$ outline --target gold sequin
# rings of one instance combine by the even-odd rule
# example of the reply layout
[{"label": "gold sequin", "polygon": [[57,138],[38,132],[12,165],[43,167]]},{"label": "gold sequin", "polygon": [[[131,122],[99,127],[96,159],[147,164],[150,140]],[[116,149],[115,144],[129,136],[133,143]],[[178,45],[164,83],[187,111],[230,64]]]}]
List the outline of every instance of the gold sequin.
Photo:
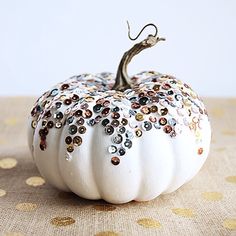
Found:
[{"label": "gold sequin", "polygon": [[205,200],[212,201],[218,201],[222,199],[223,198],[223,194],[219,192],[204,192],[203,194],[202,192],[202,196]]},{"label": "gold sequin", "polygon": [[141,218],[143,219],[139,219],[137,222],[138,224],[146,228],[160,228],[161,226],[160,222],[157,221],[157,220],[149,218]]},{"label": "gold sequin", "polygon": [[32,176],[34,177],[31,177],[26,180],[26,184],[34,187],[40,186],[44,184],[45,182],[45,181],[42,177],[36,176]]},{"label": "gold sequin", "polygon": [[0,168],[5,169],[10,169],[16,166],[17,164],[17,160],[13,158],[3,158],[5,159],[1,159],[0,162]]},{"label": "gold sequin", "polygon": [[56,226],[65,226],[70,225],[75,223],[75,220],[73,218],[69,217],[56,217],[51,220],[51,224],[55,225]]},{"label": "gold sequin", "polygon": [[229,176],[224,179],[227,181],[227,182],[236,184],[236,176]]},{"label": "gold sequin", "polygon": [[192,209],[186,208],[175,208],[171,210],[173,211],[172,212],[177,215],[184,217],[193,217],[195,215]]},{"label": "gold sequin", "polygon": [[0,189],[0,197],[2,197],[6,195],[6,191],[2,189]]},{"label": "gold sequin", "polygon": [[94,235],[96,236],[118,236],[119,234],[115,232],[111,231],[102,231],[104,232],[100,232],[96,234]]},{"label": "gold sequin", "polygon": [[141,113],[137,113],[135,116],[135,119],[138,121],[143,121],[144,119],[143,115]]},{"label": "gold sequin", "polygon": [[26,212],[35,210],[37,208],[37,204],[31,203],[21,203],[17,204],[15,208],[19,211],[24,211]]},{"label": "gold sequin", "polygon": [[223,227],[228,229],[235,230],[236,228],[236,219],[227,219],[223,221]]},{"label": "gold sequin", "polygon": [[99,205],[95,205],[92,207],[96,210],[101,211],[113,211],[117,208],[115,206],[107,204],[100,204]]}]

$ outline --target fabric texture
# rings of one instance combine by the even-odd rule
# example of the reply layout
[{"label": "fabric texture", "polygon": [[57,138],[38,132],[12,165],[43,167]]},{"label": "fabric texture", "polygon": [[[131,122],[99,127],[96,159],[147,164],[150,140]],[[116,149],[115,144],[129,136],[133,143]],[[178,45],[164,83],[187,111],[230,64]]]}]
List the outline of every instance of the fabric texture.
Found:
[{"label": "fabric texture", "polygon": [[189,182],[171,194],[163,195],[149,202],[132,202],[121,205],[114,205],[101,201],[92,201],[80,198],[74,194],[61,192],[48,184],[40,175],[31,157],[27,144],[27,117],[36,98],[24,97],[1,97],[0,102],[1,111],[0,116],[0,236],[62,235],[95,235],[99,236],[134,235],[230,235],[236,235],[236,124],[235,120],[236,114],[236,99],[208,98],[204,99],[212,125],[212,141],[210,155],[200,172]]}]

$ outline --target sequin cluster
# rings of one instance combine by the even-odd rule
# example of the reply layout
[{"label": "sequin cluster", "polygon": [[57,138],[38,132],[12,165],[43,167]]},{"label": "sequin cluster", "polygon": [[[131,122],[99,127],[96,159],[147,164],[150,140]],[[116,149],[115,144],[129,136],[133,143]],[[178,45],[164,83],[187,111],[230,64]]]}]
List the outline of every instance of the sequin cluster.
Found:
[{"label": "sequin cluster", "polygon": [[[40,148],[43,152],[48,146],[47,137],[51,129],[60,129],[65,126],[68,135],[65,138],[65,142],[67,153],[71,153],[82,144],[87,130],[98,124],[103,128],[103,133],[111,138],[111,145],[106,147],[109,154],[111,154],[111,164],[118,165],[122,156],[132,147],[134,138],[140,138],[144,133],[153,130],[151,129],[161,130],[172,138],[181,132],[183,126],[188,126],[195,134],[197,143],[201,143],[201,122],[207,113],[202,102],[191,88],[174,77],[160,74],[155,72],[142,72],[131,79],[132,88],[122,92],[111,90],[114,80],[114,76],[109,73],[102,73],[94,76],[89,74],[85,74],[73,77],[64,82],[57,85],[51,90],[43,94],[37,101],[31,112],[32,120],[31,126],[35,131],[38,126],[38,132],[40,139]],[[202,154],[203,150],[200,146],[197,153]]]}]

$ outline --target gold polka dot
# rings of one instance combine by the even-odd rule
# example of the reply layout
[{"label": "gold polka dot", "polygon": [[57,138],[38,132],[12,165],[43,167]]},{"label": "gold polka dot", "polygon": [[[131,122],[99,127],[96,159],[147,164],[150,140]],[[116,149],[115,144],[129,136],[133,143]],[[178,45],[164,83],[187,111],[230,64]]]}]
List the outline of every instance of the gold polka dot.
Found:
[{"label": "gold polka dot", "polygon": [[31,177],[26,180],[26,184],[34,187],[40,186],[44,184],[45,182],[45,181],[42,177],[36,176],[32,176],[34,177]]},{"label": "gold polka dot", "polygon": [[205,200],[212,201],[218,201],[222,199],[223,198],[223,194],[219,192],[204,192],[203,194],[202,192],[202,196]]},{"label": "gold polka dot", "polygon": [[232,183],[236,184],[236,176],[229,176],[225,178],[226,181]]},{"label": "gold polka dot", "polygon": [[0,189],[0,197],[2,197],[6,195],[6,191],[2,189]]},{"label": "gold polka dot", "polygon": [[188,208],[175,208],[171,210],[173,211],[172,212],[177,215],[184,217],[193,217],[195,215],[192,209]]},{"label": "gold polka dot", "polygon": [[4,158],[0,160],[0,168],[5,169],[9,169],[14,168],[17,164],[17,160],[13,158]]},{"label": "gold polka dot", "polygon": [[95,205],[92,207],[96,210],[101,211],[113,211],[117,208],[115,206],[107,204],[100,204],[99,205]]},{"label": "gold polka dot", "polygon": [[232,136],[236,135],[236,131],[230,130],[223,130],[222,133],[224,135]]},{"label": "gold polka dot", "polygon": [[159,222],[156,220],[149,218],[141,218],[143,219],[139,219],[137,222],[138,224],[146,228],[160,228],[161,226],[160,222]]},{"label": "gold polka dot", "polygon": [[100,232],[96,234],[94,235],[96,236],[118,236],[119,234],[112,231],[102,231],[104,232]]},{"label": "gold polka dot", "polygon": [[19,232],[7,232],[2,236],[23,236],[25,235]]},{"label": "gold polka dot", "polygon": [[223,227],[227,228],[228,229],[235,230],[236,228],[236,219],[227,219],[223,221]]},{"label": "gold polka dot", "polygon": [[37,208],[37,204],[31,203],[20,203],[16,205],[16,209],[20,211],[26,211],[24,212],[33,211]]},{"label": "gold polka dot", "polygon": [[13,118],[8,118],[4,120],[4,123],[5,125],[14,126],[18,123],[18,120],[16,118],[12,117]]},{"label": "gold polka dot", "polygon": [[65,226],[70,225],[76,222],[75,221],[73,218],[69,217],[56,217],[51,220],[51,224],[55,225],[56,226]]}]

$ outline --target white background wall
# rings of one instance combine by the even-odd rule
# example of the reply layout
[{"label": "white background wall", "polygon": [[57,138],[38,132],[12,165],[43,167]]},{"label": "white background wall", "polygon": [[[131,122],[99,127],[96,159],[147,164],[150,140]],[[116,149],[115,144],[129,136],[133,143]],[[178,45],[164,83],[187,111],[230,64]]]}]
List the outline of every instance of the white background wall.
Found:
[{"label": "white background wall", "polygon": [[[165,37],[167,41],[145,51],[132,61],[129,67],[129,75],[140,71],[150,69],[174,75],[188,83],[202,96],[236,96],[236,78],[235,74],[236,60],[236,0],[200,0],[196,1],[186,0],[153,0],[137,1],[121,0],[117,1],[105,0],[94,1],[64,0],[33,0],[0,0],[0,95],[39,95],[51,86],[58,82],[67,78],[72,75],[87,72],[94,73],[104,71],[116,72],[119,61],[123,53],[132,46],[133,42],[128,39],[126,20],[130,20],[132,36],[136,34],[146,23],[152,22],[158,25],[160,36]],[[149,28],[142,36],[140,40],[153,31]]]}]

